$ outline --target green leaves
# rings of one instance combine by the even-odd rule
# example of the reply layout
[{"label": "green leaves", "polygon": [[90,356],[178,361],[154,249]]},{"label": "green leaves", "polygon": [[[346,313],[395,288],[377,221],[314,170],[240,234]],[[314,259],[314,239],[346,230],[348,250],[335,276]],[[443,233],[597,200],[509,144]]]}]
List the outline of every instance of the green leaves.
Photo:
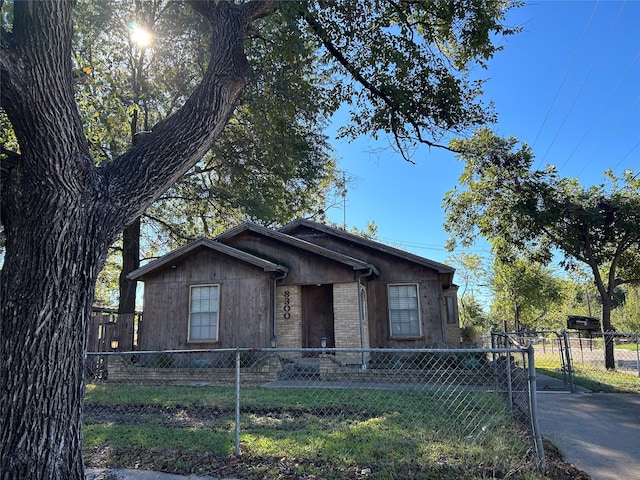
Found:
[{"label": "green leaves", "polygon": [[444,205],[446,216],[445,229],[451,234],[449,248],[454,248],[457,243],[468,247],[479,234],[490,242],[498,260],[507,263],[523,257],[531,262],[549,263],[557,251],[564,255],[561,265],[568,270],[574,269],[577,262],[588,264],[603,302],[603,327],[608,330],[611,302],[617,285],[640,281],[640,184],[631,170],[618,177],[611,172],[605,172],[607,183],[583,188],[576,179],[560,178],[553,167],[542,170],[531,171],[533,156],[529,148],[513,139],[498,138],[486,129],[476,132],[471,139],[452,141],[452,147],[460,152],[458,157],[466,162],[464,171],[460,178],[461,189],[456,188],[446,194]]},{"label": "green leaves", "polygon": [[494,298],[493,306],[494,314],[499,318],[516,320],[515,331],[519,330],[526,326],[530,328],[535,328],[538,322],[553,305],[557,305],[563,300],[562,287],[562,282],[554,276],[552,271],[538,263],[531,263],[521,257],[512,262],[506,263],[497,260],[494,264],[493,275],[491,281]]},{"label": "green leaves", "polygon": [[337,91],[343,100],[351,105],[351,122],[339,131],[346,137],[384,133],[392,137],[400,150],[406,154],[415,143],[434,144],[447,132],[457,132],[493,121],[494,116],[490,106],[483,105],[479,98],[482,91],[482,81],[470,79],[469,72],[473,65],[484,66],[498,48],[492,42],[497,36],[515,33],[502,25],[506,11],[513,5],[508,2],[441,1],[431,0],[415,2],[391,2],[376,0],[357,2],[335,0],[319,2],[302,2],[299,8],[300,14],[326,51],[326,59],[335,67],[333,71],[339,82]]}]

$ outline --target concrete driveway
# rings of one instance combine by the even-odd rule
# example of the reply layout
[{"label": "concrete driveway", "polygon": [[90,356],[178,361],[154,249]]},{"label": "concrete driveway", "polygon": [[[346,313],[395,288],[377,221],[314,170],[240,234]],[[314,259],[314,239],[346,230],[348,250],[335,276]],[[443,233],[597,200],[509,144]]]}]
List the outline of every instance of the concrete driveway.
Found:
[{"label": "concrete driveway", "polygon": [[625,480],[640,479],[640,395],[626,394],[543,392],[539,391],[537,397],[539,415],[538,420],[543,437],[548,439],[560,449],[566,461],[590,475],[593,480]]}]

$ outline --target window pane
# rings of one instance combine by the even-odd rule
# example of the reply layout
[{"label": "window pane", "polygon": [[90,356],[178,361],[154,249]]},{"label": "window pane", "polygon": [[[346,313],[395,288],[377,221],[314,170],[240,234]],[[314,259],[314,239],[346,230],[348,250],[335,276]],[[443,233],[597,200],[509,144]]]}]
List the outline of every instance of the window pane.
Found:
[{"label": "window pane", "polygon": [[447,322],[450,324],[454,324],[458,322],[456,322],[455,311],[455,305],[454,298],[452,297],[446,297],[447,305]]},{"label": "window pane", "polygon": [[217,341],[219,285],[214,286],[199,286],[191,288],[191,296],[189,326],[189,341]]},{"label": "window pane", "polygon": [[392,336],[420,336],[420,319],[419,314],[417,285],[389,285],[389,301],[391,332]]}]

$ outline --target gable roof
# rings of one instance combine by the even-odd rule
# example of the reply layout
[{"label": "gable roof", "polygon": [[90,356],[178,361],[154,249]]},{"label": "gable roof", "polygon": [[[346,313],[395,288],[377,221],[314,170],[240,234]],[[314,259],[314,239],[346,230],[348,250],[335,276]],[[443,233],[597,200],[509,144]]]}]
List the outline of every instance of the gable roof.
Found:
[{"label": "gable roof", "polygon": [[326,248],[281,232],[277,230],[267,228],[251,222],[244,222],[244,223],[223,233],[215,238],[216,241],[223,242],[228,241],[241,234],[248,231],[253,232],[258,234],[301,249],[324,257],[352,267],[355,270],[367,270],[371,269],[375,274],[380,274],[375,266],[367,262]]},{"label": "gable roof", "polygon": [[283,272],[288,272],[287,268],[224,244],[207,238],[199,238],[135,270],[126,276],[131,280],[136,280],[153,271],[180,260],[198,248],[207,248],[230,256],[237,259],[261,268],[266,272],[274,271]]},{"label": "gable roof", "polygon": [[440,273],[453,275],[455,272],[455,268],[449,266],[384,244],[319,223],[307,219],[299,218],[285,225],[278,230],[290,236],[297,228],[304,227],[332,236],[337,237],[352,243],[372,249],[416,263],[433,269]]}]

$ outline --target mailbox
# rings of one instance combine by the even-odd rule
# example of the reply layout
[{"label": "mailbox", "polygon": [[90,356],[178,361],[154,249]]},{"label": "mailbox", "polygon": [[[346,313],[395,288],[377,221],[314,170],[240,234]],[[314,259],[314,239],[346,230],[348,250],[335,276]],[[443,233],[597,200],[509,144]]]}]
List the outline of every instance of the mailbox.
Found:
[{"label": "mailbox", "polygon": [[570,315],[567,320],[567,328],[576,330],[599,331],[601,330],[600,323],[600,319],[593,317],[586,316]]}]

